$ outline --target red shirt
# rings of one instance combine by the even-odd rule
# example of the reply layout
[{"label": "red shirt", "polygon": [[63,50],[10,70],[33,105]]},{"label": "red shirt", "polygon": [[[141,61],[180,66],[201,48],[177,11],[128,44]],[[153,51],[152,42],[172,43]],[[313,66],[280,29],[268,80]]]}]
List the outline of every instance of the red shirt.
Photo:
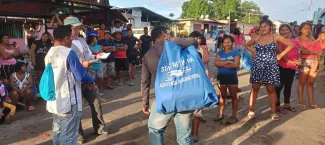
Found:
[{"label": "red shirt", "polygon": [[244,45],[244,37],[241,33],[238,37],[238,35],[234,35],[235,45],[236,46],[240,46]]},{"label": "red shirt", "polygon": [[[297,61],[299,56],[299,48],[300,44],[294,39],[289,39],[294,45],[294,47],[284,56],[287,57],[289,60],[293,61]],[[279,65],[284,68],[288,68],[298,70],[298,66],[294,64],[288,62],[283,59],[282,59],[278,61]],[[281,43],[279,43],[279,45],[282,49],[282,50],[286,49],[287,46]]]},{"label": "red shirt", "polygon": [[[124,58],[122,59],[127,58],[126,51],[127,50],[124,50],[120,51],[116,51],[115,54],[115,58]],[[126,45],[126,42],[123,40],[118,41],[114,40],[115,44],[117,48],[123,45]]]}]

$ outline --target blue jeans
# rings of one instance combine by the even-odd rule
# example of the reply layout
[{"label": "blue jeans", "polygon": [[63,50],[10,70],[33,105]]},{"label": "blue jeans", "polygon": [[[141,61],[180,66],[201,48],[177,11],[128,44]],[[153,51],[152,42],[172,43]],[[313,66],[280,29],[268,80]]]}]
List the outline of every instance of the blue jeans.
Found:
[{"label": "blue jeans", "polygon": [[81,117],[81,111],[78,111],[77,105],[72,105],[71,107],[71,111],[67,113],[63,114],[53,114],[53,129],[52,127],[53,135],[53,144],[56,145],[76,145],[77,143],[78,134],[79,124]]},{"label": "blue jeans", "polygon": [[148,123],[149,132],[150,142],[151,145],[164,145],[164,137],[163,135],[166,129],[166,127],[169,121],[174,117],[174,120],[176,128],[177,137],[177,141],[179,145],[192,145],[193,143],[192,136],[191,131],[192,133],[192,117],[193,113],[191,112],[174,113],[166,114],[160,114],[156,112],[156,104],[154,101],[151,107],[151,111]]}]

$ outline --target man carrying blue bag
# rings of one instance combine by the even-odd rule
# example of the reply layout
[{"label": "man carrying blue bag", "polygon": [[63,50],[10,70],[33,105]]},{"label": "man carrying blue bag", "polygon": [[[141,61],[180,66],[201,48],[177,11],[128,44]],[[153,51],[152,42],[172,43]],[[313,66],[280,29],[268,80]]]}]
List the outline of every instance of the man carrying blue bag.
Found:
[{"label": "man carrying blue bag", "polygon": [[[164,145],[164,139],[163,134],[169,121],[174,117],[177,133],[177,142],[181,145],[192,145],[193,141],[191,133],[192,129],[192,115],[194,110],[204,108],[211,107],[217,104],[217,96],[211,83],[205,73],[204,67],[198,53],[193,45],[198,45],[194,38],[183,39],[179,38],[172,38],[171,42],[169,41],[164,41],[167,36],[167,30],[163,27],[158,27],[153,30],[151,34],[154,44],[150,50],[145,55],[143,59],[141,83],[141,88],[143,100],[143,112],[150,115],[148,123],[150,142],[153,145]],[[152,77],[156,81],[155,85],[156,95],[156,100],[149,110],[149,98],[151,81]]]}]

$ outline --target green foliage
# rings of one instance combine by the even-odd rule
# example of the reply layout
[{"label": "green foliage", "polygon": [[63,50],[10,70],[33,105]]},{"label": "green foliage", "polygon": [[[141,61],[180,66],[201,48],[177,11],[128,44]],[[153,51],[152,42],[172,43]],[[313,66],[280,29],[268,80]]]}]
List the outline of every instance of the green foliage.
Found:
[{"label": "green foliage", "polygon": [[230,11],[231,20],[233,20],[238,19],[239,21],[248,22],[249,22],[249,14],[250,16],[250,22],[253,23],[258,23],[262,14],[259,7],[253,2],[251,1],[244,1],[241,5],[241,0],[189,0],[191,1],[184,2],[182,6],[182,11],[181,18],[200,18],[202,14],[204,17],[209,14],[209,18],[216,19],[227,19],[228,16],[229,18],[229,9]]},{"label": "green foliage", "polygon": [[173,15],[175,14],[171,13],[170,12],[169,17],[173,18],[175,16]]},{"label": "green foliage", "polygon": [[239,18],[238,16],[240,12],[240,0],[214,0],[213,3],[213,7],[215,14],[216,17],[213,18],[220,19],[227,19],[227,18],[229,15],[229,9],[230,11],[231,20],[237,19]]},{"label": "green foliage", "polygon": [[213,8],[210,2],[211,1],[205,0],[191,0],[187,2],[184,2],[182,8],[183,12],[181,16],[181,18],[200,18],[203,14],[203,17],[206,17],[204,16],[209,15],[209,17],[213,17]]},{"label": "green foliage", "polygon": [[260,19],[260,18],[263,14],[260,10],[259,6],[257,6],[254,2],[250,1],[246,1],[242,3],[242,9],[241,11],[242,15],[241,20],[242,22],[246,22],[248,23],[250,18],[250,23],[259,23]]}]

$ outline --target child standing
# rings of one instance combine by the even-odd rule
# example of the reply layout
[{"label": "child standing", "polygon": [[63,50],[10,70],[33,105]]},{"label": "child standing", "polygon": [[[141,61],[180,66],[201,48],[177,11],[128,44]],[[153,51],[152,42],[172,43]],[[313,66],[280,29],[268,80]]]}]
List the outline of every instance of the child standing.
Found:
[{"label": "child standing", "polygon": [[[103,69],[101,60],[99,60],[97,61],[92,63],[91,68],[91,72],[90,72],[92,76],[95,80],[100,93],[102,97],[104,94],[102,94],[103,76]],[[97,45],[97,40],[96,36],[90,35],[87,39],[89,46],[90,50],[92,51],[93,55],[96,55],[104,52],[101,49],[100,45]]]},{"label": "child standing", "polygon": [[221,95],[219,105],[220,108],[219,115],[214,121],[222,121],[224,118],[224,111],[227,95],[227,89],[231,90],[230,91],[230,94],[232,98],[232,114],[227,123],[230,124],[236,123],[238,120],[236,117],[237,112],[238,108],[238,99],[237,94],[238,84],[237,67],[239,66],[240,62],[240,52],[236,50],[233,49],[234,39],[233,37],[226,35],[225,35],[221,41],[221,45],[223,46],[223,50],[219,51],[216,56],[215,63],[216,67],[218,67],[218,78],[217,76],[220,86],[221,90]]}]

